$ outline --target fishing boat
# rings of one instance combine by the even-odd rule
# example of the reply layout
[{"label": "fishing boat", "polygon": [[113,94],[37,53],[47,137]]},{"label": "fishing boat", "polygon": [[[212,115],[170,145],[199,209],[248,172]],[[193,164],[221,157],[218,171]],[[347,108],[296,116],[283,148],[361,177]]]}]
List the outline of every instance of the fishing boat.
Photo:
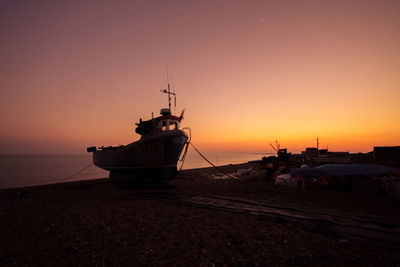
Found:
[{"label": "fishing boat", "polygon": [[171,91],[169,82],[168,88],[160,91],[168,95],[168,108],[162,108],[160,112],[160,116],[154,118],[153,113],[151,119],[144,121],[141,119],[136,125],[135,132],[141,136],[139,140],[129,144],[115,147],[111,146],[105,147],[88,147],[87,152],[93,153],[93,163],[97,166],[110,172],[109,177],[116,180],[123,179],[140,179],[163,180],[173,179],[177,173],[177,163],[183,150],[186,146],[185,153],[190,140],[190,128],[179,129],[183,119],[184,109],[179,117],[171,114],[171,95],[174,96],[176,108],[176,93]]}]

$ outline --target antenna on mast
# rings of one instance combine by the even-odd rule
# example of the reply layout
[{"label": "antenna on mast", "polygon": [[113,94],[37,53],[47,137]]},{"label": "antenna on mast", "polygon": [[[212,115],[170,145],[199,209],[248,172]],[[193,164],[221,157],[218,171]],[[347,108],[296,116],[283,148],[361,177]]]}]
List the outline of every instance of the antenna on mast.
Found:
[{"label": "antenna on mast", "polygon": [[[168,99],[169,111],[171,114],[171,95],[174,95],[176,99],[176,95],[173,91],[172,93],[170,89],[169,77],[168,70],[168,66],[166,63],[166,70],[168,86],[167,89],[159,90],[162,92],[168,94]],[[176,100],[175,101],[176,103]]]},{"label": "antenna on mast", "polygon": [[167,81],[168,85],[169,83],[169,74],[168,69],[168,65],[166,62],[166,69]]},{"label": "antenna on mast", "polygon": [[171,113],[171,100],[170,93],[171,95],[170,88],[169,75],[168,70],[168,66],[166,63],[166,71],[167,77],[168,89],[168,93],[169,109]]},{"label": "antenna on mast", "polygon": [[174,96],[174,100],[175,114],[176,112],[176,94],[175,90],[174,79],[172,75],[172,85]]}]

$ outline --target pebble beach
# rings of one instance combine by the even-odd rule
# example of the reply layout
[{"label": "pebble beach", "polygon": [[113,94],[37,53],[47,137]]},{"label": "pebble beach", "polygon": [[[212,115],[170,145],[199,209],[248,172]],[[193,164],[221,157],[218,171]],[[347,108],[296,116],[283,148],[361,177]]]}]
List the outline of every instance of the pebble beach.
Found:
[{"label": "pebble beach", "polygon": [[[316,265],[320,266],[355,265],[378,265],[397,266],[400,262],[399,243],[366,238],[356,239],[347,237],[323,227],[308,227],[303,224],[289,221],[279,216],[269,216],[256,212],[197,205],[183,200],[198,196],[208,196],[250,200],[256,203],[268,203],[276,205],[295,205],[306,210],[322,210],[357,216],[372,216],[382,221],[400,224],[400,208],[399,203],[384,196],[378,195],[369,196],[340,191],[291,188],[271,184],[264,181],[245,181],[237,179],[211,179],[210,175],[216,172],[212,167],[181,172],[173,181],[161,184],[116,183],[107,178],[94,180],[0,190],[0,266],[26,266],[37,265],[70,266],[78,265],[101,266],[175,265],[184,266],[249,266]],[[244,166],[238,165],[224,167],[230,171]]]}]

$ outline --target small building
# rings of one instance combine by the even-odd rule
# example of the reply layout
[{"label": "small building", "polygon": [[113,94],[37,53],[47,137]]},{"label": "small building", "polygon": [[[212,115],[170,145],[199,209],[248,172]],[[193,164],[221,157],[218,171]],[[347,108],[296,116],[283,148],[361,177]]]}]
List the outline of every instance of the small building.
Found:
[{"label": "small building", "polygon": [[291,155],[291,153],[288,153],[286,148],[282,148],[284,149],[279,149],[277,155],[278,153],[278,159],[283,160],[288,160]]},{"label": "small building", "polygon": [[374,147],[373,154],[374,161],[375,160],[393,160],[395,161],[400,160],[400,146],[382,146],[380,147]]},{"label": "small building", "polygon": [[318,148],[306,148],[305,155],[309,157],[317,157],[318,155]]},{"label": "small building", "polygon": [[328,152],[328,157],[345,157],[350,155],[350,153],[348,152]]},{"label": "small building", "polygon": [[318,152],[318,156],[321,157],[328,157],[328,149],[319,149]]},{"label": "small building", "polygon": [[281,149],[279,149],[278,152],[278,157],[279,155],[279,154],[284,155],[288,154],[287,153],[287,149],[285,148]]}]

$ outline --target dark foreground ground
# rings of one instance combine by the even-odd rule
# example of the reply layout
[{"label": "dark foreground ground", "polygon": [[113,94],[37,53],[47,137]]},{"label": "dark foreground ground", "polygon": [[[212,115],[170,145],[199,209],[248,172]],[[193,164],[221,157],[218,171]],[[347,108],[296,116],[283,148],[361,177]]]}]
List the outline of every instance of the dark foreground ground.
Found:
[{"label": "dark foreground ground", "polygon": [[155,186],[116,184],[106,179],[18,189],[0,190],[0,266],[51,265],[72,266],[91,265],[98,266],[179,265],[183,266],[264,265],[314,265],[318,266],[357,265],[379,265],[400,266],[399,244],[382,243],[378,240],[354,240],[345,238],[339,234],[310,229],[279,219],[274,219],[259,214],[201,207],[182,203],[179,199],[194,196],[220,196],[247,199],[285,205],[295,204],[304,208],[315,208],[338,211],[356,215],[370,215],[385,221],[400,223],[400,204],[382,195],[369,196],[337,191],[316,189],[290,189],[269,184],[264,181],[210,180],[204,176],[210,169],[185,172],[168,184]]}]

